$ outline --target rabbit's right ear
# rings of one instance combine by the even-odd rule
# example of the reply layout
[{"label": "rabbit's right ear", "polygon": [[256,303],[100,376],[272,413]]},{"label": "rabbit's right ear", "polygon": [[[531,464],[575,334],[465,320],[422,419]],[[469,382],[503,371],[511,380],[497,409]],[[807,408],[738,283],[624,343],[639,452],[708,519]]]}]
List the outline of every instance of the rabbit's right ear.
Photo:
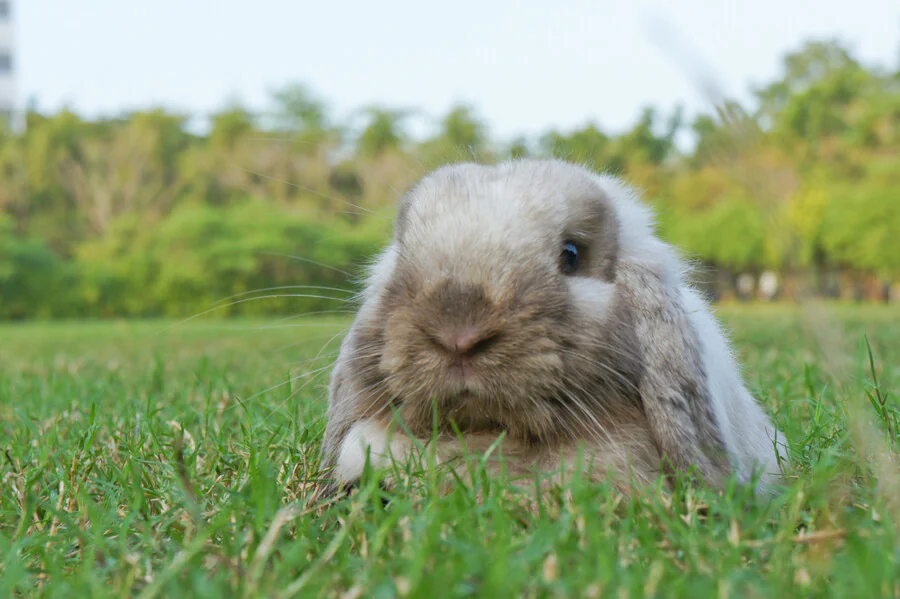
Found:
[{"label": "rabbit's right ear", "polygon": [[714,485],[722,483],[732,470],[724,439],[715,415],[701,352],[701,343],[685,309],[678,284],[673,284],[649,269],[623,264],[617,274],[617,280],[632,317],[642,359],[642,371],[639,389],[644,410],[664,463],[668,468],[684,472],[695,466],[707,482]]}]

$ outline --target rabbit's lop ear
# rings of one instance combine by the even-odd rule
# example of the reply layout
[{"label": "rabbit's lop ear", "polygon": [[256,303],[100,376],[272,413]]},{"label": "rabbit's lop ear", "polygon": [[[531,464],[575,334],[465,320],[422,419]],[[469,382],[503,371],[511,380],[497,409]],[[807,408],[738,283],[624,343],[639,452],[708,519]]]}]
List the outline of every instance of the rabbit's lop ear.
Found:
[{"label": "rabbit's lop ear", "polygon": [[641,399],[651,430],[669,474],[674,470],[684,472],[695,466],[707,483],[718,485],[731,473],[731,465],[721,428],[715,414],[701,351],[701,342],[686,310],[678,282],[667,280],[666,276],[637,266],[623,265],[618,280],[626,303],[632,316],[642,358],[642,370],[639,388]]}]

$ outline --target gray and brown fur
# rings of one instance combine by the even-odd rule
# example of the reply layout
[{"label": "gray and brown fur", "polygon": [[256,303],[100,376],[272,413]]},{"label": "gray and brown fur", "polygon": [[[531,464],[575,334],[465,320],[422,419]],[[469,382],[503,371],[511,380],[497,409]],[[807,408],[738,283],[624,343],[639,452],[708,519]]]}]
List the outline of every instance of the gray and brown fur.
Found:
[{"label": "gray and brown fur", "polygon": [[[397,417],[418,439],[430,438],[436,424],[449,445],[455,443],[454,426],[476,447],[505,432],[504,455],[522,469],[570,465],[577,447],[623,476],[648,482],[657,477],[663,465],[680,471],[695,467],[708,482],[719,485],[733,471],[746,483],[754,467],[764,468],[766,485],[777,477],[771,423],[747,391],[708,308],[683,281],[681,263],[672,249],[654,236],[649,213],[620,182],[561,161],[518,160],[491,167],[466,163],[445,167],[426,177],[400,201],[393,241],[373,268],[357,318],[343,344],[332,375],[323,462],[345,479],[352,470],[345,467],[348,432],[395,431]],[[480,340],[473,355],[447,354],[441,341],[456,330],[470,331]],[[571,277],[560,272],[560,249],[565,241],[575,242],[584,261]]]}]

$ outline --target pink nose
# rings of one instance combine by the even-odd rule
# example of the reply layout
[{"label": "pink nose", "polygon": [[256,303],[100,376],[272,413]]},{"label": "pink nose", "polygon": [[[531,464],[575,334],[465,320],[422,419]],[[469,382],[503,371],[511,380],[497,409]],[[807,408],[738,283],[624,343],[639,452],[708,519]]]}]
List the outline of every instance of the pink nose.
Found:
[{"label": "pink nose", "polygon": [[485,348],[494,335],[474,328],[460,328],[458,329],[451,329],[438,336],[437,341],[447,350],[453,353],[461,356],[475,354]]}]

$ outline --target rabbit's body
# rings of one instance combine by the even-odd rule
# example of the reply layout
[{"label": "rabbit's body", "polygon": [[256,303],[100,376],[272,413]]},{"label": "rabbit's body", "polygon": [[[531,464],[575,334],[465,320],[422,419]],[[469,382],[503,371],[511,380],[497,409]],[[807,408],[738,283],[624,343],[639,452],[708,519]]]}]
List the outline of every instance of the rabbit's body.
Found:
[{"label": "rabbit's body", "polygon": [[755,467],[762,470],[763,489],[777,476],[774,427],[745,387],[726,340],[708,307],[683,279],[683,266],[672,248],[654,236],[650,212],[619,182],[564,162],[523,160],[492,167],[464,164],[442,168],[428,176],[400,202],[394,239],[372,269],[361,307],[333,370],[324,454],[340,483],[358,479],[368,454],[374,462],[406,454],[411,443],[402,430],[426,441],[439,428],[437,454],[446,459],[462,450],[485,451],[501,432],[506,436],[501,447],[508,468],[552,470],[581,463],[576,456],[585,456],[599,476],[611,470],[644,481],[654,480],[662,468],[686,469],[694,465],[714,485],[733,471],[746,483]]}]

